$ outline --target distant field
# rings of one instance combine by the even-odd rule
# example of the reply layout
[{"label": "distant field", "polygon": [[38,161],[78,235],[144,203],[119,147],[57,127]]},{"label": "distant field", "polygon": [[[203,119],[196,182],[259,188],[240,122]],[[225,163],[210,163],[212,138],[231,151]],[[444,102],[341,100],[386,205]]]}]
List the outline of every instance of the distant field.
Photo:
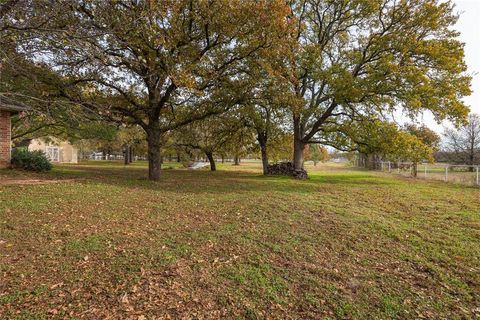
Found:
[{"label": "distant field", "polygon": [[282,177],[263,177],[258,162],[244,162],[239,166],[220,162],[218,171],[180,169],[178,163],[165,163],[161,181],[157,183],[146,181],[146,165],[143,161],[126,167],[120,162],[91,162],[56,167],[49,174],[32,174],[0,169],[0,319],[84,318],[95,319],[152,319],[156,318],[213,319],[473,319],[480,317],[480,189],[436,181],[417,180],[376,172],[354,170],[338,165],[309,166],[310,179],[304,182]]}]

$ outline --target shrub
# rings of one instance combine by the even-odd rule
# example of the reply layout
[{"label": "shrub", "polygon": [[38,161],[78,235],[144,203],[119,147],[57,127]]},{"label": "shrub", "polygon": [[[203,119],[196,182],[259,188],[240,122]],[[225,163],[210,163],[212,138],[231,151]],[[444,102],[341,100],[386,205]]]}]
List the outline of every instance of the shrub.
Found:
[{"label": "shrub", "polygon": [[45,154],[41,151],[29,151],[23,148],[13,150],[11,163],[14,168],[19,168],[31,171],[42,172],[51,170],[52,166]]}]

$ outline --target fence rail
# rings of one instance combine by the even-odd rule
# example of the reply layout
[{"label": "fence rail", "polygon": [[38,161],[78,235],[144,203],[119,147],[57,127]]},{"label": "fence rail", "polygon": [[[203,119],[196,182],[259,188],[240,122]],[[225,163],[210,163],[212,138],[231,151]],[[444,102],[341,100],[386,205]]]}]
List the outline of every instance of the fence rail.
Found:
[{"label": "fence rail", "polygon": [[[422,179],[437,180],[475,186],[480,186],[480,166],[458,165],[438,163],[433,164],[425,163],[419,163],[416,168],[417,171],[416,178]],[[413,163],[403,162],[387,162],[380,162],[376,163],[375,168],[377,170],[405,176],[414,176],[415,167]]]}]

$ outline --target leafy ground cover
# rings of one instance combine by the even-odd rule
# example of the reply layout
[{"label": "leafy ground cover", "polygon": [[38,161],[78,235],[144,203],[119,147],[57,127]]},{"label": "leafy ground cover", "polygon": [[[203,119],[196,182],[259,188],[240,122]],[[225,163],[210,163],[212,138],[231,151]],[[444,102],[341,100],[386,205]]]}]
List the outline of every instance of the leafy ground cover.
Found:
[{"label": "leafy ground cover", "polygon": [[433,181],[422,181],[334,166],[310,168],[310,180],[302,181],[279,177],[262,177],[259,163],[242,163],[241,167],[219,163],[219,172],[182,170],[175,164],[165,164],[161,182],[147,182],[145,163],[136,163],[126,168],[120,162],[98,163],[90,162],[85,164],[58,166],[49,174],[35,174],[6,170],[0,171],[0,318],[15,319],[72,318],[151,319],[155,318],[310,319],[474,319],[480,317],[480,189]]}]

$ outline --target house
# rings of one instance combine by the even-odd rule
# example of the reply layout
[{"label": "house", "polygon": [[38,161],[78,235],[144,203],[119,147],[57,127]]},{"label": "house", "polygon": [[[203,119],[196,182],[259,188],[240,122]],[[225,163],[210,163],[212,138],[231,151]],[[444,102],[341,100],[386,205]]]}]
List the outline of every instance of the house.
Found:
[{"label": "house", "polygon": [[15,104],[1,97],[0,102],[0,168],[4,168],[10,166],[11,154],[11,116],[18,113],[26,110],[27,108]]},{"label": "house", "polygon": [[78,163],[78,149],[71,144],[67,141],[63,141],[59,139],[52,137],[46,137],[48,138],[36,139],[31,140],[28,146],[28,151],[34,151],[38,150],[44,152],[49,160],[53,163]]}]

